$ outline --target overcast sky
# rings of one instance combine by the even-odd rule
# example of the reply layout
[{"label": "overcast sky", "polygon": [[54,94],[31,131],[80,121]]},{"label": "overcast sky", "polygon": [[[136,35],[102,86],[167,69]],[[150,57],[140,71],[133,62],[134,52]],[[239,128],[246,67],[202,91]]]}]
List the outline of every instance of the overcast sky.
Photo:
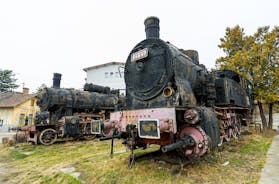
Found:
[{"label": "overcast sky", "polygon": [[218,48],[219,39],[224,36],[226,27],[232,27],[238,24],[245,29],[246,34],[254,33],[258,27],[268,25],[272,27],[279,24],[279,0],[233,0],[229,1],[223,0],[174,0],[170,1],[156,0],[91,0],[87,1],[55,0],[42,1],[38,0],[0,0],[0,68],[12,70],[16,73],[17,83],[21,85],[20,91],[23,83],[34,92],[43,83],[51,87],[53,72],[62,73],[61,87],[68,87],[81,88],[85,82],[86,73],[82,70],[84,68],[112,61],[125,62],[130,50],[139,42],[145,38],[144,25],[144,19],[149,16],[157,16],[160,20],[160,38],[169,41],[179,48],[194,49],[199,52],[200,62],[210,68],[215,67],[215,60],[222,55],[222,51]]}]

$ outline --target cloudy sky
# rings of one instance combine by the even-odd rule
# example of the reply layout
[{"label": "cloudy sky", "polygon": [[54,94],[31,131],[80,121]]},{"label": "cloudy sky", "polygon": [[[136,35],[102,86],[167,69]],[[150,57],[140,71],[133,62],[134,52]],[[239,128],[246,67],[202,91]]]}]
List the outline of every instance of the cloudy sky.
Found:
[{"label": "cloudy sky", "polygon": [[68,87],[81,88],[85,82],[86,73],[82,70],[84,68],[112,61],[125,62],[129,52],[134,45],[145,38],[144,25],[144,19],[149,16],[156,16],[160,18],[160,35],[161,39],[169,41],[180,48],[199,50],[200,62],[211,68],[215,66],[215,60],[222,55],[222,51],[217,47],[220,38],[224,36],[225,28],[234,26],[238,24],[245,29],[246,34],[252,34],[260,26],[268,25],[272,27],[279,24],[279,0],[233,0],[229,1],[223,0],[174,0],[170,1],[156,0],[87,0],[80,1],[64,0],[49,0],[45,1],[37,0],[1,0],[0,5],[0,68],[13,70],[22,89],[22,82],[34,92],[43,83],[51,87],[53,72],[62,73],[62,87]]}]

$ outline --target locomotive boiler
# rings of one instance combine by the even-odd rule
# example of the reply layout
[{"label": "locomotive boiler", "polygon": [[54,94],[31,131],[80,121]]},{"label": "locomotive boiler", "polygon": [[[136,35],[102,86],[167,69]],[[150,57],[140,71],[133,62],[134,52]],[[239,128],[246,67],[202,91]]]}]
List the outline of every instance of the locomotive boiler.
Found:
[{"label": "locomotive boiler", "polygon": [[117,107],[120,102],[118,95],[110,93],[109,87],[104,87],[96,85],[90,84],[92,86],[97,86],[97,89],[104,88],[108,88],[108,93],[95,92],[94,87],[90,92],[86,87],[90,85],[86,83],[85,88],[88,91],[82,90],[71,89],[63,88],[58,87],[60,86],[55,86],[51,88],[43,88],[37,96],[38,100],[37,99],[37,104],[40,108],[41,111],[48,111],[50,114],[50,121],[51,123],[55,122],[63,116],[70,116],[76,113],[80,113],[84,112],[88,113],[97,114],[96,117],[107,119],[109,118],[109,112],[113,110]]},{"label": "locomotive boiler", "polygon": [[120,134],[109,138],[120,137],[124,139],[124,143],[132,152],[131,157],[133,157],[133,149],[138,148],[146,148],[150,144],[156,144],[161,146],[161,151],[165,153],[171,151],[175,151],[185,158],[194,159],[205,154],[210,149],[222,144],[223,140],[229,141],[233,137],[239,136],[240,132],[241,124],[245,124],[249,116],[250,104],[251,99],[247,81],[234,72],[228,70],[224,71],[208,72],[203,64],[199,64],[198,52],[194,50],[187,50],[179,49],[169,42],[164,41],[159,38],[159,19],[155,17],[149,17],[144,21],[146,35],[146,39],[137,44],[129,54],[125,66],[126,101],[127,109],[120,111],[111,113],[110,119],[110,123]]},{"label": "locomotive boiler", "polygon": [[40,108],[40,113],[36,115],[35,125],[31,127],[28,127],[28,141],[36,143],[38,141],[42,144],[46,145],[53,144],[57,138],[64,138],[68,137],[77,138],[94,138],[98,135],[102,134],[106,135],[108,132],[103,131],[106,124],[104,123],[109,117],[109,113],[123,106],[123,97],[120,96],[119,93],[111,92],[110,88],[92,84],[87,84],[84,86],[84,90],[69,89],[60,87],[61,74],[54,73],[53,82],[53,87],[41,89],[37,96],[37,104]]}]

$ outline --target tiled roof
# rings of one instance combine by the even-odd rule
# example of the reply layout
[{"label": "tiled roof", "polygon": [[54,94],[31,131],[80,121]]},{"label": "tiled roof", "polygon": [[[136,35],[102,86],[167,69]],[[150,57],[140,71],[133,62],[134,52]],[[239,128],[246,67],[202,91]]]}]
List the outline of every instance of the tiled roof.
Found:
[{"label": "tiled roof", "polygon": [[125,63],[121,62],[108,62],[110,63],[106,63],[98,65],[93,66],[86,68],[83,69],[85,72],[89,70],[98,68],[110,65],[125,65]]},{"label": "tiled roof", "polygon": [[35,94],[25,94],[17,92],[3,92],[5,93],[0,93],[0,108],[3,107],[14,107],[20,104],[25,102],[31,98],[35,96]]}]

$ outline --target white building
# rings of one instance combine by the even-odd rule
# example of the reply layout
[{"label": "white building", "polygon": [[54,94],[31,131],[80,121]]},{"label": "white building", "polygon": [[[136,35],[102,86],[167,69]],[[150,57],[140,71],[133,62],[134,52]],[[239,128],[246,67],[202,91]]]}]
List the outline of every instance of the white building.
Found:
[{"label": "white building", "polygon": [[82,69],[86,72],[87,76],[86,79],[86,83],[92,83],[98,85],[107,86],[111,88],[112,89],[120,89],[120,93],[125,93],[124,73],[124,69],[125,63],[119,62],[111,62],[103,64],[94,66]]}]

